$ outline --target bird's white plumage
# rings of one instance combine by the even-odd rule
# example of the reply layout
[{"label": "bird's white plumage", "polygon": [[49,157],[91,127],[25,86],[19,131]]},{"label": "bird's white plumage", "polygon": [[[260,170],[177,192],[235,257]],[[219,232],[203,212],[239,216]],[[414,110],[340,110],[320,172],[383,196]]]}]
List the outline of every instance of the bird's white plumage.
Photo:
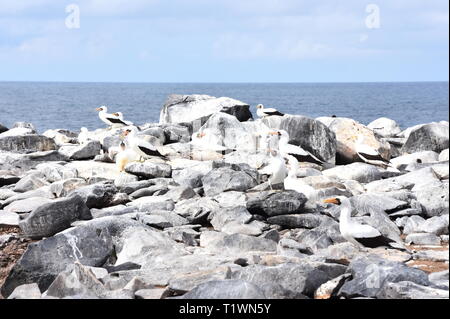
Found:
[{"label": "bird's white plumage", "polygon": [[218,137],[211,132],[210,130],[206,129],[199,132],[197,132],[193,134],[191,140],[192,138],[191,144],[195,150],[206,151],[222,152],[228,150],[228,148],[223,145],[221,145],[220,146]]},{"label": "bird's white plumage", "polygon": [[144,158],[149,158],[149,155],[144,152],[143,152],[141,148],[145,148],[152,151],[159,153],[159,152],[156,146],[145,140],[141,137],[137,135],[137,128],[133,127],[129,129],[129,133],[126,137],[126,142],[129,148],[133,149],[139,155]]},{"label": "bird's white plumage", "polygon": [[270,156],[269,163],[266,167],[263,168],[259,171],[261,174],[270,175],[269,179],[269,183],[271,186],[274,185],[283,183],[287,175],[287,169],[284,158],[282,158],[278,152],[272,151]]},{"label": "bird's white plumage", "polygon": [[293,190],[306,196],[308,200],[313,200],[317,192],[313,187],[307,184],[297,177],[298,163],[297,159],[292,156],[288,156],[289,165],[288,174],[284,181],[284,186],[285,190]]},{"label": "bird's white plumage", "polygon": [[289,134],[284,130],[280,130],[278,131],[279,141],[279,149],[282,155],[282,156],[286,157],[290,156],[294,156],[298,155],[302,157],[309,157],[318,163],[323,163],[323,162],[311,153],[305,150],[299,146],[291,144],[289,144]]},{"label": "bird's white plumage", "polygon": [[124,120],[124,117],[122,112],[117,112],[112,115],[118,114],[117,115],[117,116],[125,125],[129,126],[133,126],[134,124],[130,121],[128,121]]},{"label": "bird's white plumage", "polygon": [[280,115],[283,113],[280,113],[277,109],[273,108],[265,108],[264,105],[260,104],[256,106],[257,110],[257,115],[261,118],[262,118],[273,115]]}]

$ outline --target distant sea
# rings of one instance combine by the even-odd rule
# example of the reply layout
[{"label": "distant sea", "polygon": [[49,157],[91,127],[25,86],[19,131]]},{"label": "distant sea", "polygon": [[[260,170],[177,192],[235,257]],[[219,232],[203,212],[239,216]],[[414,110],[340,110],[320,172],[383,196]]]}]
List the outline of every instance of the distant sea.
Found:
[{"label": "distant sea", "polygon": [[403,129],[418,124],[449,119],[449,82],[381,83],[296,83],[218,84],[187,83],[183,84],[151,83],[62,83],[36,82],[0,82],[0,123],[8,127],[19,121],[32,122],[40,133],[48,129],[64,128],[78,131],[82,126],[92,129],[104,127],[94,108],[107,104],[109,111],[122,111],[125,115],[125,119],[141,124],[149,122],[158,122],[160,111],[168,95],[173,94],[205,94],[218,97],[224,96],[237,99],[251,105],[251,110],[255,115],[255,106],[260,103],[268,107],[275,107],[284,113],[304,115],[314,118],[324,116],[350,117],[366,125],[379,117],[387,117],[395,120]]}]

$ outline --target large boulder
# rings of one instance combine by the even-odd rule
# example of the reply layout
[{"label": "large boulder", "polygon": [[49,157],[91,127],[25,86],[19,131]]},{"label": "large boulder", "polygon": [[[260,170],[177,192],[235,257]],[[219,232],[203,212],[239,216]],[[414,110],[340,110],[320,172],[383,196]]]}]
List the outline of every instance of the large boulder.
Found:
[{"label": "large boulder", "polygon": [[382,174],[380,170],[375,167],[375,166],[364,163],[358,163],[360,162],[346,165],[339,166],[329,169],[322,171],[323,175],[330,177],[338,178],[344,180],[353,180],[357,181],[361,183],[368,183],[382,178]]},{"label": "large boulder", "polygon": [[449,129],[448,125],[443,124],[439,123],[429,123],[431,124],[424,125],[411,131],[404,145],[403,144],[402,152],[407,153],[412,153],[422,151],[434,151],[438,153],[442,152],[444,150],[449,148]]},{"label": "large boulder", "polygon": [[113,200],[114,196],[118,191],[115,185],[108,183],[99,183],[95,184],[81,187],[69,193],[69,197],[78,196],[82,198],[88,208],[102,208],[110,206]]},{"label": "large boulder", "polygon": [[336,136],[326,125],[319,121],[308,117],[295,115],[286,115],[282,117],[268,117],[262,121],[269,127],[275,129],[284,130],[288,132],[290,139],[289,143],[300,146],[304,149],[310,152],[323,161],[333,164],[335,163],[336,147]]},{"label": "large boulder", "polygon": [[88,225],[79,227],[68,229],[54,236],[29,245],[26,251],[12,269],[1,288],[1,292],[4,297],[9,296],[15,288],[23,284],[37,283],[41,291],[45,291],[50,285],[59,273],[65,270],[76,261],[86,266],[98,267],[103,265],[114,250],[111,235],[108,229],[99,225]]},{"label": "large boulder", "polygon": [[383,158],[390,159],[390,147],[389,143],[377,139],[373,130],[359,123],[352,119],[346,118],[334,118],[329,121],[323,118],[319,120],[327,124],[328,128],[335,133],[337,144],[336,159],[337,163],[346,164],[361,160],[357,154],[355,148],[358,136],[364,136],[365,140],[364,139],[365,144],[373,148],[379,152]]},{"label": "large boulder", "polygon": [[5,132],[8,131],[8,128],[0,123],[0,134]]},{"label": "large boulder", "polygon": [[356,257],[349,266],[352,276],[351,280],[346,282],[339,291],[339,295],[349,298],[360,297],[375,297],[383,291],[384,287],[390,283],[395,283],[403,281],[410,281],[420,285],[429,285],[428,275],[422,270],[411,268],[400,262],[389,261],[374,255]]},{"label": "large boulder", "polygon": [[383,117],[373,121],[369,124],[366,126],[371,129],[379,135],[383,137],[394,137],[401,133],[401,130],[398,124],[393,120],[388,118]]},{"label": "large boulder", "polygon": [[214,196],[227,191],[240,191],[244,192],[258,185],[258,173],[250,168],[246,169],[242,169],[236,166],[231,167],[222,167],[212,170],[202,178],[202,182],[205,194],[208,196]]},{"label": "large boulder", "polygon": [[273,216],[293,214],[300,213],[304,207],[307,200],[306,195],[290,190],[289,191],[277,192],[265,192],[254,195],[250,195],[246,205],[250,213],[257,214],[270,217]]},{"label": "large boulder", "polygon": [[189,292],[181,297],[184,299],[265,299],[266,297],[262,291],[260,287],[245,281],[239,280],[214,280],[203,283],[199,285]]},{"label": "large boulder", "polygon": [[[240,121],[246,121],[252,118],[252,115],[249,109],[249,105],[237,100],[225,97],[218,98],[206,95],[170,95],[162,108],[160,116],[160,124],[190,123],[198,120],[197,129],[213,114],[219,112],[227,113],[234,116]],[[192,126],[196,126],[194,122]]]},{"label": "large boulder", "polygon": [[85,144],[79,145],[68,145],[62,146],[59,150],[59,152],[65,155],[69,158],[73,160],[81,160],[92,159],[101,152],[102,146],[99,141],[90,141]]},{"label": "large boulder", "polygon": [[36,238],[49,237],[69,227],[71,223],[79,219],[88,219],[92,218],[90,211],[83,200],[79,195],[67,198],[59,199],[42,205],[33,210],[27,218],[21,221],[19,225],[25,236],[32,238]]},{"label": "large boulder", "polygon": [[45,151],[56,150],[57,146],[53,139],[40,135],[22,135],[12,136],[0,137],[0,150],[19,153],[23,153],[40,152]]},{"label": "large boulder", "polygon": [[131,174],[150,179],[154,178],[163,177],[171,177],[172,171],[171,166],[167,164],[161,163],[156,163],[148,162],[140,163],[134,162],[128,164],[125,168],[126,172]]}]

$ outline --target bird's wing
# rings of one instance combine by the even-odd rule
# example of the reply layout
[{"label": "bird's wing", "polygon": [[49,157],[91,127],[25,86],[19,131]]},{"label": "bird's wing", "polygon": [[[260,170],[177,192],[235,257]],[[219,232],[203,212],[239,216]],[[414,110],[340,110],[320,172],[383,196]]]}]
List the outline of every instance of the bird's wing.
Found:
[{"label": "bird's wing", "polygon": [[288,154],[295,154],[303,156],[307,156],[310,155],[309,153],[300,147],[295,145],[289,144],[285,144],[280,146],[282,152]]},{"label": "bird's wing", "polygon": [[380,153],[375,149],[365,144],[359,144],[356,149],[357,152],[365,154],[372,156],[380,156]]},{"label": "bird's wing", "polygon": [[355,222],[351,224],[351,226],[350,230],[353,237],[358,238],[370,238],[377,237],[381,236],[381,234],[378,230],[371,226],[366,224],[360,224]]}]

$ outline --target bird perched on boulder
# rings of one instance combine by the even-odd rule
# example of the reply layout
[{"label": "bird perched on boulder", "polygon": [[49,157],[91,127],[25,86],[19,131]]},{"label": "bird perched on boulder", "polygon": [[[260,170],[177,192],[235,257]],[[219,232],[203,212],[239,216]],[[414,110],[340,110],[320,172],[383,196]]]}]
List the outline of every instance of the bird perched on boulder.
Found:
[{"label": "bird perched on boulder", "polygon": [[270,116],[282,116],[286,115],[273,108],[265,108],[263,104],[259,104],[256,106],[257,110],[257,114],[260,118],[264,118]]},{"label": "bird perched on boulder", "polygon": [[390,246],[394,248],[398,248],[405,249],[404,245],[400,238],[396,236],[397,238],[388,233],[383,229],[378,229],[370,225],[358,222],[351,217],[352,207],[350,200],[343,196],[338,196],[340,197],[331,198],[324,201],[326,203],[334,204],[340,206],[340,217],[339,224],[341,235],[348,241],[361,248],[368,248],[385,247]]}]

